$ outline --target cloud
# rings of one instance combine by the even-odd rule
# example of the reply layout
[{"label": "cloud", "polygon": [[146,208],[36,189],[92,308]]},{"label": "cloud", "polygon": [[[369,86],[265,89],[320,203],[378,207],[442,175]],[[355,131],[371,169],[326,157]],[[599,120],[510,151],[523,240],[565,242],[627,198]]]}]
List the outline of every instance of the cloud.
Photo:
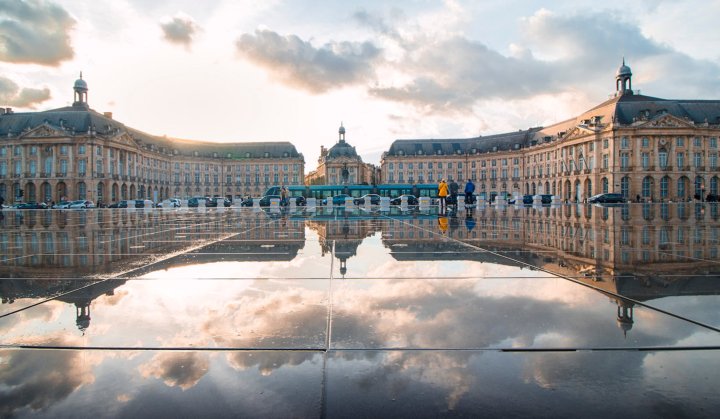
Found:
[{"label": "cloud", "polygon": [[[39,351],[17,350],[2,350],[0,354],[0,381],[4,384],[0,394],[0,416],[9,417],[25,408],[29,408],[33,411],[44,410],[64,400],[82,386],[94,382],[92,370],[96,362],[88,362],[82,351]],[[41,342],[50,345],[77,345],[78,341],[68,341],[74,338],[55,337]],[[38,343],[36,338],[24,342],[29,344]]]},{"label": "cloud", "polygon": [[332,42],[317,48],[295,35],[284,36],[269,30],[256,30],[254,34],[244,34],[235,42],[238,52],[256,64],[265,68],[278,80],[290,86],[297,87],[313,93],[320,93],[333,89],[365,82],[375,77],[373,65],[381,56],[381,50],[369,42],[358,43],[354,42]]},{"label": "cloud", "polygon": [[161,353],[154,356],[150,362],[141,366],[140,371],[144,377],[152,376],[163,380],[166,385],[171,386],[177,386],[184,390],[194,387],[197,383],[209,370],[209,360],[207,355],[193,352],[184,352],[182,353]]},{"label": "cloud", "polygon": [[160,25],[163,31],[165,39],[171,43],[180,44],[189,47],[193,41],[193,37],[199,29],[191,17],[180,14],[168,21]]},{"label": "cloud", "polygon": [[34,109],[35,105],[50,99],[51,95],[48,88],[39,89],[27,88],[20,89],[18,85],[10,79],[0,76],[0,105],[5,105],[14,106],[22,108],[29,108]]},{"label": "cloud", "polygon": [[73,59],[74,53],[71,43],[70,33],[76,22],[62,7],[52,2],[40,0],[0,0],[0,61],[15,63],[29,63],[52,66],[57,66],[63,61]]},{"label": "cloud", "polygon": [[[403,52],[394,60],[386,59],[395,71],[399,71],[404,77],[368,88],[369,94],[386,100],[408,104],[427,113],[471,113],[475,104],[492,100],[524,100],[543,95],[553,95],[582,90],[593,96],[603,97],[614,89],[614,72],[623,56],[644,72],[636,71],[636,87],[642,81],[666,92],[674,92],[667,81],[672,79],[680,96],[708,94],[707,86],[717,86],[719,66],[711,61],[697,60],[645,36],[637,24],[612,11],[566,15],[561,15],[541,10],[523,20],[523,43],[511,43],[508,54],[504,54],[479,41],[469,39],[462,35],[450,33],[429,37],[409,31],[392,29],[382,19],[364,12],[356,12],[355,19],[366,27],[395,42]],[[589,80],[607,80],[606,84],[588,84]]]}]

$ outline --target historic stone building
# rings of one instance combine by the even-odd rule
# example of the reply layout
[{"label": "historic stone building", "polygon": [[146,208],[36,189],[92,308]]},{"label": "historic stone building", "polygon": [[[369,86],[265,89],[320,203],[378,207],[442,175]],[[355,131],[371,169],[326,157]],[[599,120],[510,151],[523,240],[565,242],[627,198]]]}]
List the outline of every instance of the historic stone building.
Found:
[{"label": "historic stone building", "polygon": [[376,183],[376,167],[370,164],[363,163],[362,159],[357,153],[354,147],[349,144],[345,141],[345,135],[346,131],[342,123],[338,132],[339,137],[338,142],[329,149],[322,146],[317,169],[309,173],[305,179],[305,184],[312,185],[372,184]]},{"label": "historic stone building", "polygon": [[304,177],[304,158],[290,142],[259,142],[225,143],[185,140],[154,136],[126,126],[112,118],[110,113],[101,114],[89,108],[87,99],[88,87],[82,77],[74,83],[74,102],[72,106],[40,112],[16,113],[9,109],[0,110],[0,194],[8,203],[13,201],[24,191],[23,201],[58,201],[62,199],[86,199],[105,202],[146,198],[158,201],[169,197],[261,195],[267,187],[279,184],[302,185]]},{"label": "historic stone building", "polygon": [[720,133],[720,100],[668,100],[636,94],[632,89],[630,68],[623,62],[616,74],[616,92],[614,97],[574,118],[553,125],[503,134],[462,139],[428,140],[396,140],[381,160],[382,183],[436,183],[440,178],[462,180],[473,179],[477,184],[477,192],[486,196],[505,193],[533,194],[550,193],[571,201],[580,201],[592,195],[607,192],[622,192],[627,198],[649,201],[676,201],[718,194],[718,137]]}]

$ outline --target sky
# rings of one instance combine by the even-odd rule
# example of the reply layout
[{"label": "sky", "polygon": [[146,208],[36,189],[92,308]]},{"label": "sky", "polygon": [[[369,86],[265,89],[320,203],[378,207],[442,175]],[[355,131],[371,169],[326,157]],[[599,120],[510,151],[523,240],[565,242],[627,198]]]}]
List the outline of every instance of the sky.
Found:
[{"label": "sky", "polygon": [[172,0],[161,2],[146,0],[0,0],[0,106],[15,108],[15,112],[53,109],[73,103],[72,85],[81,71],[89,87],[88,103],[97,112],[113,112],[114,118],[132,127],[156,135],[219,142],[290,141],[304,154],[307,173],[316,167],[321,145],[330,148],[337,140],[341,122],[347,129],[346,139],[367,162],[376,164],[395,139],[473,137],[549,125],[572,117],[607,99],[615,90],[614,74],[624,58],[633,71],[633,88],[649,96],[679,99],[720,99],[720,35],[716,19],[720,14],[720,0],[540,1],[530,0],[470,1],[453,0],[353,1],[303,0]]}]

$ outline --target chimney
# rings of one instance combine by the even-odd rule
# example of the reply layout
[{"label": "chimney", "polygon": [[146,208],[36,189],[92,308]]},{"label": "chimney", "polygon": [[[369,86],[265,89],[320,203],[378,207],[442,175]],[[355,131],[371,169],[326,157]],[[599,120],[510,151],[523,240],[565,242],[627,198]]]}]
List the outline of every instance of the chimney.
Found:
[{"label": "chimney", "polygon": [[5,114],[5,110],[4,108],[0,108],[0,115],[1,115]]},{"label": "chimney", "polygon": [[13,112],[12,108],[8,107],[9,108],[5,108],[5,114],[12,114]]},{"label": "chimney", "polygon": [[111,119],[113,118],[113,113],[111,112],[104,112],[103,115],[108,118]]}]

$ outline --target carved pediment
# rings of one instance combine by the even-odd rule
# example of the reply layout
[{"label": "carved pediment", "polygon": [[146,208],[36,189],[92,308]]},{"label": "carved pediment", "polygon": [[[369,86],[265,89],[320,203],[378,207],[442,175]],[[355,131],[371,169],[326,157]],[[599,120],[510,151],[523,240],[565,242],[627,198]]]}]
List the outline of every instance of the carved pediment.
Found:
[{"label": "carved pediment", "polygon": [[579,126],[572,129],[565,134],[562,138],[564,140],[571,140],[585,137],[589,135],[595,134],[594,130]]},{"label": "carved pediment", "polygon": [[122,132],[112,138],[112,141],[119,143],[123,145],[132,146],[137,146],[138,144],[130,135],[125,132]]},{"label": "carved pediment", "polygon": [[665,114],[649,120],[645,122],[638,125],[639,127],[660,128],[679,128],[694,127],[694,122],[686,120],[669,114]]},{"label": "carved pediment", "polygon": [[22,138],[37,138],[60,137],[67,137],[68,133],[62,130],[56,128],[46,123],[31,129],[19,137]]}]

